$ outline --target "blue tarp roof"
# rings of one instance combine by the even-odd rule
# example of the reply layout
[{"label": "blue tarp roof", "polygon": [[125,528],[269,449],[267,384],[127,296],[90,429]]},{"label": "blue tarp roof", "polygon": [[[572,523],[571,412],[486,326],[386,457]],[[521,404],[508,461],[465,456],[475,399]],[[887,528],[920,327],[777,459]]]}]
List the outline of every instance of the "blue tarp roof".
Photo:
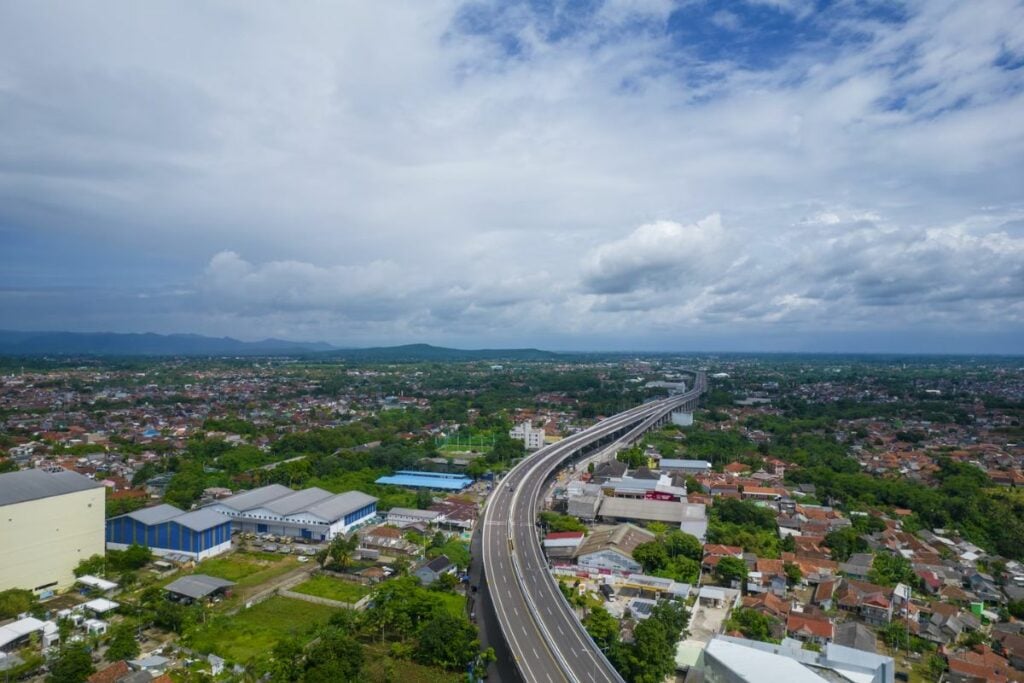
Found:
[{"label": "blue tarp roof", "polygon": [[393,475],[380,477],[376,480],[376,484],[388,484],[408,487],[450,490],[461,490],[472,484],[472,479],[461,475],[427,472],[400,471]]}]

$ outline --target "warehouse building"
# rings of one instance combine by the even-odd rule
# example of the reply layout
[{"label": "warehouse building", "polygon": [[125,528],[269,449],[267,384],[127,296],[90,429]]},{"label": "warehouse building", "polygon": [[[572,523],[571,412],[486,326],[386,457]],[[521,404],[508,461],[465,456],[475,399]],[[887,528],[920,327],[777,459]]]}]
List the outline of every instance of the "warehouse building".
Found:
[{"label": "warehouse building", "polygon": [[44,594],[73,585],[75,578],[73,570],[84,559],[104,553],[105,486],[73,471],[50,472],[39,469],[30,469],[0,475],[0,518],[4,519],[0,539],[0,591],[15,588],[28,589]]},{"label": "warehouse building", "polygon": [[265,533],[315,541],[329,541],[339,534],[346,534],[355,528],[376,518],[377,498],[353,490],[337,495],[316,487],[296,491],[281,485],[273,484],[248,491],[217,501],[203,509],[229,517],[235,530],[253,533]]},{"label": "warehouse building", "polygon": [[142,509],[109,519],[106,526],[106,544],[108,549],[123,549],[133,544],[147,546],[156,556],[183,555],[199,561],[230,550],[232,529],[231,520],[208,509],[186,512],[172,505],[163,504]]},{"label": "warehouse building", "polygon": [[392,475],[379,477],[375,483],[382,485],[394,485],[412,488],[420,488],[436,490],[461,491],[473,483],[472,479],[462,475],[436,472],[401,470]]}]

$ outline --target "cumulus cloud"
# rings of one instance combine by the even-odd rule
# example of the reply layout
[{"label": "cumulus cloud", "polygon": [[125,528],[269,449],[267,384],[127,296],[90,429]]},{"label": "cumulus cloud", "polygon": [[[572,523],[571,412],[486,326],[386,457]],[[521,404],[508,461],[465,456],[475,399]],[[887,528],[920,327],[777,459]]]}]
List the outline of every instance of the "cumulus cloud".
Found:
[{"label": "cumulus cloud", "polygon": [[583,283],[588,292],[599,294],[616,294],[629,293],[641,289],[687,289],[701,284],[698,279],[712,273],[722,259],[725,236],[719,214],[713,214],[693,224],[685,225],[670,221],[659,221],[640,226],[625,238],[601,245],[588,256]]}]

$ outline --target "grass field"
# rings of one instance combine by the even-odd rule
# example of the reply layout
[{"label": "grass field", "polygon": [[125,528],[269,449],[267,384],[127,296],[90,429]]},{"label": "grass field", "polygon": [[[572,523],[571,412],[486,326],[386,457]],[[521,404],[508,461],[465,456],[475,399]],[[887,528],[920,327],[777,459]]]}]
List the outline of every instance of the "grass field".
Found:
[{"label": "grass field", "polygon": [[465,614],[466,604],[466,597],[460,594],[442,593],[436,593],[443,600],[445,608],[454,616],[460,617]]},{"label": "grass field", "polygon": [[436,448],[440,453],[476,453],[483,454],[488,453],[493,449],[490,443],[478,444],[470,445],[464,444],[460,445],[454,444],[444,444]]},{"label": "grass field", "polygon": [[297,557],[256,552],[238,552],[213,558],[198,563],[195,573],[205,574],[235,582],[239,588],[243,588],[257,585],[283,574],[298,566]]},{"label": "grass field", "polygon": [[451,672],[438,668],[424,666],[411,661],[390,657],[387,645],[374,644],[367,646],[363,676],[366,680],[374,683],[386,681],[400,681],[404,683],[459,683],[465,680],[465,675]]},{"label": "grass field", "polygon": [[279,640],[288,636],[296,636],[305,641],[311,640],[314,627],[325,622],[336,609],[299,600],[275,596],[233,616],[218,616],[194,630],[187,639],[190,647],[202,653],[214,653],[231,661],[243,664],[256,656],[270,651]]},{"label": "grass field", "polygon": [[363,585],[327,576],[316,576],[291,589],[296,592],[338,601],[353,604],[370,592],[370,588]]}]

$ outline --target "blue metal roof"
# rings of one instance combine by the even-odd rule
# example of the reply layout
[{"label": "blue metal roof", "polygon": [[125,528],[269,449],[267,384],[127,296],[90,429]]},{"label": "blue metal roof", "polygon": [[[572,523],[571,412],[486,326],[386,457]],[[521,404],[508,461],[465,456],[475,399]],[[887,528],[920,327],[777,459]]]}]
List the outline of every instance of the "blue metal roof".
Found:
[{"label": "blue metal roof", "polygon": [[441,489],[446,490],[461,490],[471,485],[473,480],[461,475],[427,472],[398,471],[395,475],[381,477],[376,480],[377,484],[386,484],[417,488]]}]

